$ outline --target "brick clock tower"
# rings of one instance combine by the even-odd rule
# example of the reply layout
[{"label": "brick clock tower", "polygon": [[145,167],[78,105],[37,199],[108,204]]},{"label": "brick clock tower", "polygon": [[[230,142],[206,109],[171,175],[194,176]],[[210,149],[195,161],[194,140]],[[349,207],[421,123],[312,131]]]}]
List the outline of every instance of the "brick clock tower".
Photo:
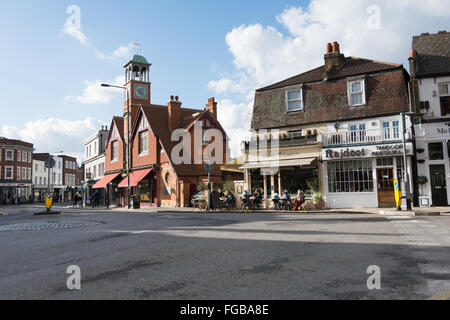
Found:
[{"label": "brick clock tower", "polygon": [[[124,66],[125,72],[125,86],[128,87],[130,95],[130,128],[134,121],[139,108],[142,105],[149,105],[151,102],[151,95],[150,68],[151,64],[146,59],[146,58],[140,55],[134,55],[132,59]],[[128,119],[127,114],[128,110],[128,102],[125,96],[124,107],[124,119],[125,117],[124,126],[125,137],[127,140],[128,134]]]}]

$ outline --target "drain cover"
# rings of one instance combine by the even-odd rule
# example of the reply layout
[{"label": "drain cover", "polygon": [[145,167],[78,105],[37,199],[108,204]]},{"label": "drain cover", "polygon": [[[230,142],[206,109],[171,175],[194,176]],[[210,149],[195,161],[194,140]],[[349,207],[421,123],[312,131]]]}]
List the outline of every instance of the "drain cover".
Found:
[{"label": "drain cover", "polygon": [[46,221],[35,221],[37,222],[20,223],[5,225],[0,226],[0,232],[5,231],[37,231],[54,230],[58,230],[75,229],[80,228],[102,224],[100,222],[88,221],[60,221],[56,222]]}]

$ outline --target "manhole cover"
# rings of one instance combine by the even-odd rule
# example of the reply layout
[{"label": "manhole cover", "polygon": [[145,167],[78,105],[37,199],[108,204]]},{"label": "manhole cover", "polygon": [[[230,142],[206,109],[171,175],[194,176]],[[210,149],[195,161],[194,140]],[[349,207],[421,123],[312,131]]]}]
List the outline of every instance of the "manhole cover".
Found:
[{"label": "manhole cover", "polygon": [[100,222],[88,221],[60,221],[56,222],[42,221],[36,221],[38,222],[20,223],[12,224],[0,226],[0,232],[5,231],[37,231],[54,230],[58,230],[75,229],[80,228],[97,225],[101,224]]}]

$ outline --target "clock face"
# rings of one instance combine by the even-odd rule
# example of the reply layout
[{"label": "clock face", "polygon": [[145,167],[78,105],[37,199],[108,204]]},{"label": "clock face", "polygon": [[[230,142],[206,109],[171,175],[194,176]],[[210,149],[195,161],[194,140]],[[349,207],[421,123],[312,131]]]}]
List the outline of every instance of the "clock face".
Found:
[{"label": "clock face", "polygon": [[136,84],[135,86],[134,84],[134,98],[137,99],[147,100],[148,98],[148,87],[145,85]]}]

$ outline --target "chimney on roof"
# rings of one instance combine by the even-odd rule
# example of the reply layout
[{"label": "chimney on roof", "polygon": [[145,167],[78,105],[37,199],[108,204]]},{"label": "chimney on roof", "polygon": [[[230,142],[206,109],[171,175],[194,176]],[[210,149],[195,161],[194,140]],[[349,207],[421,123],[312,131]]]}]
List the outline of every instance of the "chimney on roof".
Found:
[{"label": "chimney on roof", "polygon": [[168,103],[168,124],[170,132],[172,132],[177,129],[181,127],[181,103],[178,96],[174,97],[172,94]]},{"label": "chimney on roof", "polygon": [[213,119],[217,121],[217,102],[216,102],[214,97],[212,97],[208,99],[208,103],[206,105],[206,110],[210,113],[213,118]]},{"label": "chimney on roof", "polygon": [[327,74],[333,70],[334,69],[339,69],[343,67],[345,63],[345,57],[344,55],[340,53],[340,47],[338,42],[333,42],[333,44],[329,43],[327,44],[326,49],[326,53],[324,58],[325,62],[325,73],[324,78],[327,78]]}]

